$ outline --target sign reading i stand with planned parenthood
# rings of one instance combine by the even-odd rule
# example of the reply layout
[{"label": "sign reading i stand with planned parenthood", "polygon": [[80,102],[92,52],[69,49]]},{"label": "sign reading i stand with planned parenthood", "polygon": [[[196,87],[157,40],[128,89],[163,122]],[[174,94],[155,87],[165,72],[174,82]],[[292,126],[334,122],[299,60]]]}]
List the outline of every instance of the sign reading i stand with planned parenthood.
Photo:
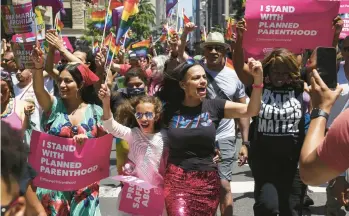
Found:
[{"label": "sign reading i stand with planned parenthood", "polygon": [[337,16],[340,4],[339,2],[322,1],[314,0],[290,0],[286,1],[274,0],[248,0],[246,3],[246,12],[245,17],[248,26],[248,30],[245,34],[244,39],[244,46],[246,49],[272,47],[280,47],[292,49],[299,48],[307,48],[311,49],[320,45],[325,46],[330,46],[332,42],[334,31],[332,27],[332,20]]},{"label": "sign reading i stand with planned parenthood", "polygon": [[109,134],[99,138],[93,138],[87,139],[83,145],[75,144],[73,139],[59,137],[37,131],[33,131],[31,138],[29,162],[33,168],[37,171],[38,175],[33,181],[34,185],[42,188],[61,191],[69,191],[81,189],[93,183],[109,176],[109,158],[113,136]]}]

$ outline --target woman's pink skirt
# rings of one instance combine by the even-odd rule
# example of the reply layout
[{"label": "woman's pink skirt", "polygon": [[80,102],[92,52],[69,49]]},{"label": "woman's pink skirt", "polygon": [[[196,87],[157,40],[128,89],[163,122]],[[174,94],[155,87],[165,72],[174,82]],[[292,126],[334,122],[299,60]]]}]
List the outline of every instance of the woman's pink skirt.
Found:
[{"label": "woman's pink skirt", "polygon": [[217,208],[219,203],[220,187],[220,179],[217,171],[184,171],[183,169],[172,164],[169,164],[166,171],[164,183],[164,188],[165,202],[168,216],[212,216],[216,214]]}]

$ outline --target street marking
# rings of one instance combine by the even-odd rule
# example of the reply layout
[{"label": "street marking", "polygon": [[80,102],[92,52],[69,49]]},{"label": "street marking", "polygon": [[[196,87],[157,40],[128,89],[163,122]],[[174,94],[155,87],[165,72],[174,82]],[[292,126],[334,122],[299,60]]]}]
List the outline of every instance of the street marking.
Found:
[{"label": "street marking", "polygon": [[[237,194],[250,193],[254,192],[254,181],[245,181],[241,182],[231,182],[231,190],[233,194]],[[121,190],[121,186],[115,187],[105,186],[101,185],[99,191],[99,197],[110,198],[117,197]],[[309,186],[308,189],[314,193],[326,193],[326,185],[324,185],[317,187]]]}]

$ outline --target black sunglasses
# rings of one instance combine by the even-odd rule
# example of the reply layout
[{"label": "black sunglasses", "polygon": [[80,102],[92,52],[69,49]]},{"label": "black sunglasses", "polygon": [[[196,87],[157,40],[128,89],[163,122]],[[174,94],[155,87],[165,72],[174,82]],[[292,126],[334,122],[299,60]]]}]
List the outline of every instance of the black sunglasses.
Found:
[{"label": "black sunglasses", "polygon": [[9,62],[13,61],[13,59],[2,59],[2,63],[3,62],[7,64]]},{"label": "black sunglasses", "polygon": [[142,112],[136,112],[135,114],[135,118],[138,119],[138,120],[143,118],[143,116],[145,116],[147,120],[151,120],[154,119],[154,113],[150,112],[140,113]]},{"label": "black sunglasses", "polygon": [[19,201],[20,196],[18,196],[14,198],[9,204],[5,206],[1,206],[1,216],[4,216],[7,211],[14,206],[18,204],[18,199]]},{"label": "black sunglasses", "polygon": [[206,50],[207,49],[210,51],[214,50],[213,49],[220,52],[220,51],[224,51],[226,49],[222,46],[206,46]]}]

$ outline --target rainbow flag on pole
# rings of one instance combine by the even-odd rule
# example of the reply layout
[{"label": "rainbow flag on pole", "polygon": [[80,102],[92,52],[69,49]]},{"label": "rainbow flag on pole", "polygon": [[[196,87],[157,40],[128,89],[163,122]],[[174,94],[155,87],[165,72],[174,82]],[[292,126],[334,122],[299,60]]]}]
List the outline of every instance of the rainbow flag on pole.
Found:
[{"label": "rainbow flag on pole", "polygon": [[183,21],[184,26],[185,25],[190,22],[191,22],[189,18],[185,15],[184,8],[182,9]]},{"label": "rainbow flag on pole", "polygon": [[64,26],[63,22],[59,19],[57,19],[57,22],[56,29],[58,33],[59,34],[60,34],[62,30],[64,27]]},{"label": "rainbow flag on pole", "polygon": [[121,20],[118,31],[117,32],[116,43],[119,44],[120,42],[121,37],[127,32],[135,18],[135,15],[139,12],[138,7],[139,0],[125,0],[124,3],[124,9],[121,18]]},{"label": "rainbow flag on pole", "polygon": [[234,22],[235,22],[233,18],[228,18],[227,21],[225,36],[225,40],[230,41],[233,39],[233,30]]}]

